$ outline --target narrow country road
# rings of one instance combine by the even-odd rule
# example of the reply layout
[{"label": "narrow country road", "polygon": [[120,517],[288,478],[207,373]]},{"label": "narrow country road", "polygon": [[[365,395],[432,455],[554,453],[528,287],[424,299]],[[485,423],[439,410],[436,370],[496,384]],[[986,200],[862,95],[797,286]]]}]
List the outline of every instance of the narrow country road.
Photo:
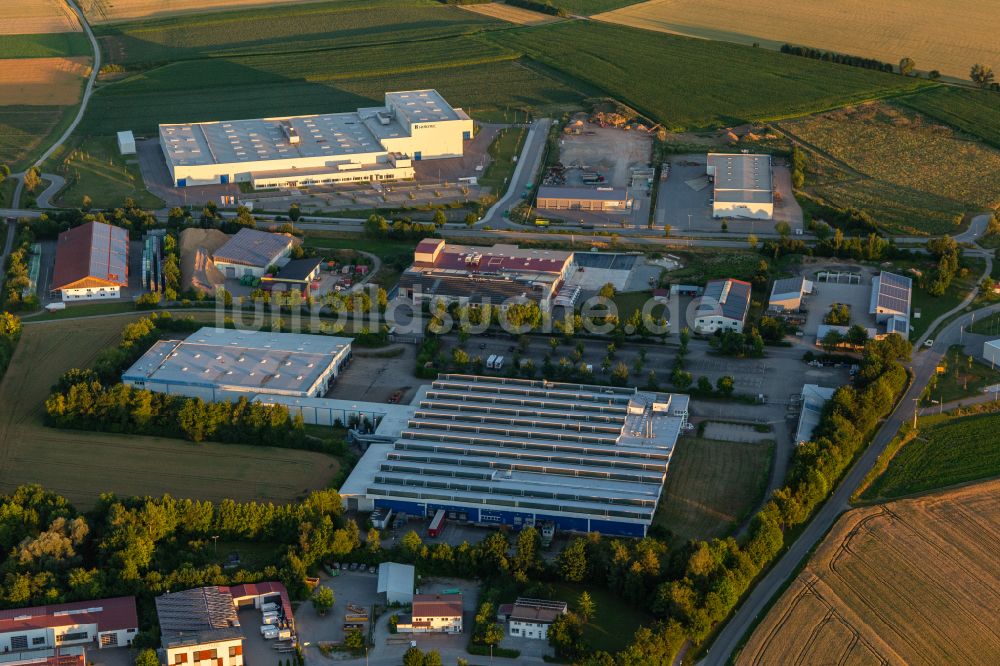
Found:
[{"label": "narrow country road", "polygon": [[[939,332],[930,348],[923,347],[924,341],[940,322],[961,311],[979,294],[978,286],[960,305],[938,318],[914,344],[913,360],[910,366],[914,376],[912,384],[874,437],[873,441],[847,473],[826,503],[822,506],[795,542],[756,585],[716,638],[701,663],[707,666],[721,666],[727,664],[740,644],[768,606],[772,599],[797,572],[799,565],[827,533],[843,512],[850,508],[850,499],[863,480],[905,421],[914,417],[917,402],[948,348],[959,341],[962,327],[968,325],[976,315],[985,315],[1000,311],[1000,304],[992,305],[963,315],[950,322]],[[991,273],[992,257],[987,255],[986,277]]]}]

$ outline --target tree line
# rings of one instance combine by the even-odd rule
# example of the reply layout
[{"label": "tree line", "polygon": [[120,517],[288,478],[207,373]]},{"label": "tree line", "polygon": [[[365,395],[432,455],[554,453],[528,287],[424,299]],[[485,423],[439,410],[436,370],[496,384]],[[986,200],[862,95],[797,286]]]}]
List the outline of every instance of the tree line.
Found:
[{"label": "tree line", "polygon": [[22,331],[22,325],[20,319],[15,315],[9,312],[5,311],[0,314],[0,379],[1,381],[10,363]]},{"label": "tree line", "polygon": [[1,306],[5,309],[12,312],[37,309],[39,305],[38,297],[33,291],[29,291],[31,283],[28,265],[32,245],[35,241],[35,237],[30,227],[24,224],[18,224],[15,240],[10,253],[7,257],[4,268],[5,273]]}]

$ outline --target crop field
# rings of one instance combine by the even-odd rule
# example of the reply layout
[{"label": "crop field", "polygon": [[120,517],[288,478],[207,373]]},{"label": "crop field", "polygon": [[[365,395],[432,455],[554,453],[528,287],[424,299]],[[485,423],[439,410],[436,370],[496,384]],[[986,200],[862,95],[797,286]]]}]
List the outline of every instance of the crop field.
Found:
[{"label": "crop field", "polygon": [[741,665],[832,663],[847,664],[948,664],[986,665],[1000,663],[1000,637],[996,623],[996,609],[1000,607],[1000,572],[995,563],[1000,546],[1000,481],[991,481],[940,494],[850,511],[841,517],[807,565],[757,627],[735,662]]},{"label": "crop field", "polygon": [[984,414],[964,417],[928,416],[919,423],[919,436],[901,449],[890,462],[885,472],[872,483],[865,495],[867,499],[887,499],[1000,475],[1000,450],[997,446],[996,434],[1000,425],[1000,414]]},{"label": "crop field", "polygon": [[492,2],[483,4],[461,6],[462,9],[484,16],[519,25],[539,25],[559,20],[558,17],[498,2]]},{"label": "crop field", "polygon": [[[1000,63],[1000,48],[994,38],[995,6],[978,0],[953,0],[945,4],[932,0],[884,0],[874,5],[866,0],[843,0],[833,3],[822,0],[800,0],[796,2],[776,2],[765,0],[749,0],[740,4],[738,11],[726,0],[653,0],[599,15],[596,19],[647,29],[713,40],[727,41],[778,48],[785,42],[835,52],[872,58],[895,64],[904,56],[913,58],[921,70],[938,70],[944,75],[966,80],[972,63]],[[957,34],[964,35],[961,40],[952,39]]]},{"label": "crop field", "polygon": [[516,49],[554,69],[603,90],[675,131],[796,117],[927,85],[919,80],[782,54],[746,46],[688,38],[591,21],[569,21],[540,26],[487,33],[485,37],[509,48]]},{"label": "crop field", "polygon": [[80,4],[90,24],[193,13],[225,10],[256,6],[317,2],[317,0],[81,0]]},{"label": "crop field", "polygon": [[[64,0],[13,0],[4,3],[2,20],[0,20],[0,35],[14,35],[71,32],[83,30],[76,16]],[[0,36],[0,49],[4,42],[4,38]]]},{"label": "crop field", "polygon": [[134,315],[87,320],[73,320],[26,325],[14,358],[0,386],[0,486],[0,492],[8,492],[23,483],[38,483],[66,497],[80,508],[88,508],[103,491],[126,495],[170,495],[217,500],[229,497],[239,500],[289,502],[313,489],[325,487],[338,471],[338,460],[322,454],[303,451],[211,443],[197,445],[175,439],[51,429],[43,426],[44,401],[57,378],[69,368],[90,364],[101,349],[117,344],[122,328]]},{"label": "crop field", "polygon": [[937,86],[913,95],[900,97],[897,101],[926,115],[948,124],[970,135],[978,137],[996,148],[1000,148],[1000,93],[947,86]]},{"label": "crop field", "polygon": [[64,32],[60,33],[10,35],[0,36],[0,59],[25,58],[44,58],[62,56],[90,56],[92,52],[90,43],[85,34],[81,32]]},{"label": "crop field", "polygon": [[[317,4],[302,4],[205,14],[188,15],[96,26],[95,31],[108,62],[138,67],[203,57],[250,55],[281,52],[294,53],[389,43],[403,43],[472,33],[485,29],[507,26],[500,21],[429,0],[344,0],[340,2]],[[410,49],[419,52],[435,45],[410,45]],[[333,56],[338,59],[349,55],[339,53]]]},{"label": "crop field", "polygon": [[968,212],[980,212],[1000,204],[1000,151],[965,138],[949,127],[943,126],[909,110],[885,104],[872,104],[843,109],[781,124],[791,134],[860,173],[862,177],[807,188],[812,192],[838,206],[852,206],[866,210],[896,233],[936,234],[954,231],[956,217]]},{"label": "crop field", "polygon": [[8,59],[0,60],[0,99],[24,105],[75,105],[80,97],[84,81],[89,72],[90,58],[82,57],[73,58],[52,58]]},{"label": "crop field", "polygon": [[690,539],[705,539],[724,536],[761,501],[766,487],[773,453],[773,442],[738,443],[686,437],[679,440],[669,467],[663,492],[653,523],[672,531],[679,545]]},{"label": "crop field", "polygon": [[56,106],[34,106],[19,105],[15,106],[0,106],[0,164],[7,164],[14,168],[22,164],[29,156],[34,154],[47,136],[54,132],[66,115],[66,107]]},{"label": "crop field", "polygon": [[140,133],[154,133],[157,123],[346,111],[383,102],[384,91],[435,87],[453,104],[478,117],[508,108],[548,110],[579,107],[584,94],[517,61],[517,54],[470,36],[428,43],[416,51],[407,45],[388,45],[347,50],[336,55],[336,67],[330,67],[331,57],[327,52],[309,56],[294,54],[181,62],[167,65],[100,89],[91,100],[80,131],[93,134],[110,134],[125,125]]},{"label": "crop field", "polygon": [[635,4],[642,0],[556,0],[553,4],[560,8],[564,8],[574,15],[585,15],[587,16],[609,11],[626,6]]}]

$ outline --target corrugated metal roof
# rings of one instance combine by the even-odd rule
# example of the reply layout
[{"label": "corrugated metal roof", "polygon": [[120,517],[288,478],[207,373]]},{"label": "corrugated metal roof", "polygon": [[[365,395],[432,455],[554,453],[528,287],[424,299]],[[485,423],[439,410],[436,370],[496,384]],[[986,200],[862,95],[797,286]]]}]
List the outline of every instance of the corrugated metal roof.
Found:
[{"label": "corrugated metal roof", "polygon": [[[107,285],[112,286],[128,286],[128,234],[125,229],[98,222],[90,222],[59,234],[57,245],[55,266],[52,279],[52,290],[79,287]],[[89,284],[80,284],[86,280]]]},{"label": "corrugated metal roof", "polygon": [[283,253],[291,248],[294,241],[293,237],[287,234],[270,233],[253,229],[243,228],[212,255],[215,261],[258,267],[266,267],[278,258]]}]

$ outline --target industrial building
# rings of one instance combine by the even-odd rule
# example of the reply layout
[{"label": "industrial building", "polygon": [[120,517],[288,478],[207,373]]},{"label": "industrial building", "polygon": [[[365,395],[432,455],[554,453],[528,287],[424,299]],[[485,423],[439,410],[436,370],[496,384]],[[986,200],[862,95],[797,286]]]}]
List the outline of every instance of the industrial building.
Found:
[{"label": "industrial building", "polygon": [[243,666],[243,633],[237,616],[235,603],[228,588],[217,585],[169,593],[156,597],[155,602],[161,637],[161,663],[170,666],[185,664],[197,666],[198,662],[209,662],[215,666]]},{"label": "industrial building", "polygon": [[288,261],[275,275],[264,275],[261,279],[261,288],[268,290],[276,290],[283,287],[287,289],[296,288],[303,291],[308,289],[312,282],[320,277],[322,260],[317,258],[297,259]]},{"label": "industrial building", "polygon": [[707,334],[722,331],[742,332],[745,325],[750,303],[752,286],[747,282],[730,278],[726,279],[709,281],[698,303],[695,314],[695,332]]},{"label": "industrial building", "polygon": [[463,633],[463,599],[461,594],[423,594],[413,596],[411,612],[408,616],[401,616],[397,624],[397,631],[401,633]]},{"label": "industrial building", "polygon": [[820,422],[824,406],[834,395],[836,388],[824,387],[813,384],[805,384],[802,389],[801,398],[801,410],[795,436],[795,445],[801,445],[811,440],[815,429]]},{"label": "industrial building", "polygon": [[98,649],[130,645],[138,631],[135,597],[128,596],[12,609],[0,610],[0,664],[15,660],[19,663],[46,663],[52,666],[62,666],[64,662],[76,662],[83,651],[68,649],[72,647],[94,648]]},{"label": "industrial building", "polygon": [[886,333],[898,333],[905,338],[909,338],[911,304],[912,296],[912,282],[910,278],[885,271],[881,271],[879,275],[873,277],[869,313],[875,315],[877,323],[884,324]]},{"label": "industrial building", "polygon": [[416,400],[412,417],[396,438],[371,444],[339,491],[348,509],[370,511],[377,507],[428,518],[443,509],[450,520],[483,525],[527,526],[550,520],[560,530],[644,537],[652,521],[675,443],[688,418],[688,395],[641,392],[635,389],[453,374],[440,375]]},{"label": "industrial building", "polygon": [[234,399],[242,395],[252,398],[263,395],[303,398],[322,396],[350,359],[352,339],[346,337],[239,330],[204,327],[183,340],[162,340],[157,342],[123,374],[122,381],[130,386],[162,393],[197,397],[210,401]]},{"label": "industrial building", "polygon": [[132,131],[119,131],[117,134],[117,141],[119,150],[121,155],[131,155],[136,154],[136,148],[135,139]]},{"label": "industrial building", "polygon": [[518,598],[514,604],[506,604],[501,607],[500,614],[508,625],[508,634],[513,637],[541,640],[547,640],[547,633],[549,628],[556,619],[568,611],[568,606],[566,602],[525,598]]},{"label": "industrial building", "polygon": [[385,562],[379,565],[378,573],[377,592],[386,595],[386,604],[396,603],[406,605],[413,603],[414,595],[415,567],[413,565],[390,562]]},{"label": "industrial building", "polygon": [[632,208],[632,200],[628,195],[627,188],[600,187],[596,188],[572,187],[560,187],[542,186],[538,191],[536,207],[540,210],[576,210],[594,212],[607,212],[624,211]]},{"label": "industrial building", "polygon": [[164,124],[159,126],[160,143],[171,178],[177,187],[207,184],[249,182],[255,187],[294,187],[300,185],[407,179],[414,176],[413,161],[462,156],[465,142],[473,137],[473,122],[463,110],[451,107],[435,89],[385,93],[384,106],[358,109],[354,112],[182,124]]},{"label": "industrial building", "polygon": [[768,310],[775,312],[794,312],[801,308],[804,296],[813,292],[813,283],[802,276],[775,280],[768,303]]},{"label": "industrial building", "polygon": [[510,299],[525,299],[537,302],[544,307],[549,305],[573,269],[573,252],[551,250],[523,249],[513,245],[499,244],[490,247],[470,246],[449,244],[440,239],[424,239],[417,246],[414,253],[414,263],[400,276],[399,289],[401,294],[413,299],[417,304],[437,299],[452,302],[475,304],[489,303],[499,305]]},{"label": "industrial building", "polygon": [[58,293],[63,301],[110,299],[119,298],[121,288],[128,286],[129,236],[125,229],[99,222],[89,222],[59,234],[56,246],[56,256],[50,289],[51,293]]},{"label": "industrial building", "polygon": [[996,367],[1000,362],[1000,339],[984,341],[983,352],[983,360],[990,363],[991,367]]},{"label": "industrial building", "polygon": [[774,203],[770,155],[763,154],[721,154],[709,153],[707,160],[707,174],[713,181],[712,215],[716,218],[728,217],[771,220],[774,212]]},{"label": "industrial building", "polygon": [[213,262],[218,270],[228,278],[238,278],[250,275],[260,277],[267,273],[269,267],[283,263],[298,242],[296,238],[289,234],[264,232],[255,229],[243,228],[213,253]]}]

